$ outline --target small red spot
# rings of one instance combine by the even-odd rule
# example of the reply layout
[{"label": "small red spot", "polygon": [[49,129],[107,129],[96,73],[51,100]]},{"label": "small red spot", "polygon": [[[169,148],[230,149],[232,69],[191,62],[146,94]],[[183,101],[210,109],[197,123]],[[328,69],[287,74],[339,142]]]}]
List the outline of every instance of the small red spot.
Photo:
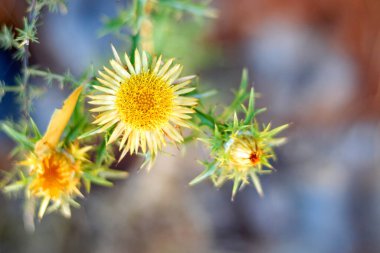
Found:
[{"label": "small red spot", "polygon": [[250,158],[249,158],[253,165],[255,165],[260,162],[260,154],[258,153],[261,153],[257,151],[253,151],[250,156]]}]

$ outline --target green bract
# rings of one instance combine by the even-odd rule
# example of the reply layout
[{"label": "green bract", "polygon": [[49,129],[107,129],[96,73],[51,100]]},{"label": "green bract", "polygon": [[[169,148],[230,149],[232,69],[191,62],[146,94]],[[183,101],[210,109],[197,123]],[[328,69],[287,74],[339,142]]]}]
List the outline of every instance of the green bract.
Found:
[{"label": "green bract", "polygon": [[[207,114],[198,110],[197,113],[201,125],[212,129],[212,132],[200,138],[210,149],[210,160],[201,162],[205,168],[203,172],[189,183],[192,185],[196,184],[205,179],[210,178],[215,186],[219,187],[225,182],[230,180],[233,181],[232,197],[236,196],[237,190],[248,184],[251,180],[260,195],[264,194],[259,179],[259,175],[272,173],[273,169],[270,163],[271,160],[275,159],[275,154],[273,148],[284,143],[286,139],[276,137],[279,133],[288,127],[288,124],[272,128],[270,123],[261,127],[255,117],[260,113],[266,110],[265,108],[255,109],[255,93],[253,87],[247,93],[248,83],[248,78],[247,71],[243,70],[241,85],[231,105],[224,110],[219,116],[213,118],[211,113]],[[238,113],[242,113],[243,117],[239,120]],[[248,105],[246,108],[244,104],[248,99]]]}]

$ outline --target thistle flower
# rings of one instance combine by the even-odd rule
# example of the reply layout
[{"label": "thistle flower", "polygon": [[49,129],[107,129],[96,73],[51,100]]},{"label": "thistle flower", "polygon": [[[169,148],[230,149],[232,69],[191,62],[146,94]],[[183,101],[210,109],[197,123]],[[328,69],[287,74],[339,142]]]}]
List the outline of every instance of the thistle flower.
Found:
[{"label": "thistle flower", "polygon": [[90,147],[79,148],[77,143],[71,145],[69,149],[59,147],[59,142],[62,134],[73,112],[78,99],[83,87],[80,86],[70,95],[64,103],[62,109],[55,111],[51,119],[45,135],[39,140],[36,143],[33,151],[29,152],[26,159],[18,164],[28,169],[28,175],[29,179],[26,187],[27,191],[27,196],[34,198],[42,199],[37,217],[41,219],[50,205],[49,211],[60,209],[63,215],[69,217],[70,215],[70,203],[76,203],[73,199],[78,196],[82,196],[79,189],[83,163],[87,163],[86,154]]},{"label": "thistle flower", "polygon": [[[264,109],[255,109],[255,94],[252,87],[250,92],[246,92],[248,84],[247,70],[244,70],[240,87],[236,94],[234,101],[224,111],[221,115],[215,118],[211,116],[212,112],[208,114],[197,110],[197,115],[201,120],[200,125],[213,128],[213,134],[204,138],[200,138],[210,149],[210,156],[211,160],[202,162],[206,168],[200,175],[190,182],[191,186],[207,178],[211,178],[215,186],[219,187],[227,181],[233,181],[232,199],[236,195],[237,190],[250,183],[251,179],[259,194],[263,196],[263,192],[258,175],[271,173],[274,170],[269,161],[276,158],[273,148],[284,143],[287,138],[279,138],[275,136],[289,126],[286,124],[271,130],[271,124],[266,125],[261,129],[255,118],[257,114],[266,110]],[[242,110],[246,116],[240,120],[237,115]],[[243,104],[249,99],[247,109]]]},{"label": "thistle flower", "polygon": [[125,53],[125,62],[122,62],[116,50],[112,47],[114,58],[110,63],[113,69],[104,68],[104,72],[99,71],[98,81],[103,85],[94,85],[94,89],[98,90],[98,94],[90,96],[89,103],[96,106],[90,111],[97,113],[95,123],[100,126],[99,132],[112,130],[107,145],[119,140],[119,149],[122,151],[119,161],[129,152],[131,154],[136,153],[140,150],[147,155],[147,160],[150,168],[158,152],[166,143],[165,137],[175,144],[183,141],[183,137],[180,132],[180,127],[190,127],[188,120],[192,117],[188,114],[194,113],[192,107],[197,104],[197,98],[182,96],[196,89],[188,86],[195,76],[189,76],[178,78],[183,67],[178,64],[172,66],[173,58],[163,64],[161,56],[149,64],[147,54],[143,51],[141,57],[138,50],[135,51],[133,66],[129,57]]},{"label": "thistle flower", "polygon": [[[92,148],[88,146],[81,147],[76,140],[75,133],[78,132],[78,128],[69,128],[62,141],[61,140],[62,135],[68,124],[78,100],[80,94],[83,86],[79,86],[65,101],[62,109],[56,110],[52,116],[45,134],[42,136],[31,118],[31,125],[33,132],[33,137],[27,132],[20,133],[14,128],[5,123],[1,125],[2,129],[20,145],[16,149],[25,159],[17,163],[16,168],[20,179],[4,187],[4,192],[13,192],[18,190],[25,189],[26,196],[26,200],[33,205],[39,204],[38,216],[41,220],[45,213],[60,210],[63,215],[67,217],[71,216],[70,206],[79,207],[79,204],[74,200],[78,197],[83,197],[80,190],[82,181],[88,192],[90,188],[91,182],[106,186],[112,186],[112,183],[106,180],[105,177],[120,178],[126,177],[126,173],[112,170],[106,167],[108,165],[99,160],[95,164],[88,159],[88,153]],[[77,127],[82,126],[77,121],[83,121],[83,116],[76,115],[73,119],[73,125]],[[30,208],[26,212],[33,211],[34,213],[34,208]],[[29,220],[26,224],[33,224]]]},{"label": "thistle flower", "polygon": [[49,210],[50,211],[60,209],[64,216],[69,217],[70,215],[70,204],[76,203],[72,200],[76,197],[83,197],[80,191],[81,182],[80,181],[83,171],[83,166],[88,162],[86,158],[87,154],[86,153],[92,148],[87,146],[88,147],[79,148],[78,144],[72,144],[69,150],[61,150],[51,149],[38,155],[34,152],[30,153],[26,160],[20,162],[20,165],[25,166],[29,169],[30,182],[27,188],[27,194],[31,197],[41,198],[42,200],[38,216],[42,218],[50,202],[53,202]]},{"label": "thistle flower", "polygon": [[[61,110],[55,110],[45,133],[42,137],[32,118],[30,124],[33,135],[28,132],[29,127],[23,132],[17,131],[17,126],[13,127],[6,123],[1,123],[0,128],[19,144],[15,150],[26,158],[17,164],[15,168],[20,178],[8,185],[9,180],[13,180],[13,178],[6,179],[6,185],[3,190],[6,192],[13,192],[24,189],[26,194],[27,207],[25,217],[30,217],[25,222],[28,227],[33,230],[34,228],[32,219],[34,215],[36,204],[39,206],[38,217],[41,220],[45,213],[59,210],[64,216],[69,217],[71,216],[70,206],[79,207],[79,203],[74,200],[78,197],[83,197],[80,190],[82,182],[88,193],[92,182],[104,186],[113,186],[106,178],[124,178],[128,175],[126,172],[109,169],[108,167],[113,160],[105,158],[104,152],[106,151],[102,143],[96,150],[96,161],[94,162],[88,159],[88,154],[93,146],[80,146],[76,139],[82,125],[83,116],[80,109],[73,113],[83,86],[79,86],[65,101]],[[62,137],[64,130],[66,129],[72,114],[74,114],[71,125],[68,128],[67,134]]]},{"label": "thistle flower", "polygon": [[[257,124],[254,124],[247,129],[247,126],[241,125],[239,127],[232,130],[230,135],[226,134],[227,141],[223,144],[223,148],[214,151],[211,155],[213,157],[216,167],[215,172],[211,177],[212,181],[214,182],[215,186],[219,187],[228,180],[232,180],[234,183],[232,194],[232,199],[236,194],[238,189],[250,183],[250,178],[256,189],[261,197],[263,192],[258,175],[269,174],[273,172],[273,168],[269,161],[276,158],[273,148],[282,144],[286,141],[286,138],[275,138],[276,135],[289,125],[285,125],[272,129],[270,123],[262,130],[260,130]],[[230,132],[228,129],[226,133]]]}]

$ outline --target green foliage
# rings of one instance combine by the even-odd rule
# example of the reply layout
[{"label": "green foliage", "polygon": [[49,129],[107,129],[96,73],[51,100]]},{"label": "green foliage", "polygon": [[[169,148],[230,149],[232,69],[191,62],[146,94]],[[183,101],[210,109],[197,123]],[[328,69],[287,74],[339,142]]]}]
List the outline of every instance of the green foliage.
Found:
[{"label": "green foliage", "polygon": [[15,124],[11,122],[4,122],[0,124],[0,129],[12,139],[21,146],[21,148],[31,151],[34,149],[34,143],[33,138],[30,138],[28,133],[27,128],[20,129],[20,127]]},{"label": "green foliage", "polygon": [[[36,9],[40,11],[41,10],[45,7],[47,7],[50,13],[51,12],[56,12],[58,11],[62,13],[63,14],[65,14],[67,11],[66,1],[64,0],[39,0],[37,1],[36,2]],[[29,2],[33,1],[34,0],[29,0]]]},{"label": "green foliage", "polygon": [[17,47],[18,45],[18,44],[14,38],[14,34],[12,30],[12,27],[8,27],[5,25],[3,25],[0,32],[0,48],[7,50],[12,48],[13,47]]},{"label": "green foliage", "polygon": [[61,89],[67,85],[71,85],[77,83],[75,79],[71,74],[69,70],[67,70],[67,72],[62,75],[54,73],[51,72],[48,68],[44,70],[40,69],[36,67],[30,67],[26,70],[30,76],[43,78],[48,86],[52,86],[52,84],[56,82]]},{"label": "green foliage", "polygon": [[187,0],[159,0],[159,3],[160,7],[168,7],[181,12],[186,12],[196,16],[211,18],[217,18],[217,11],[209,7],[210,1],[205,1],[194,3],[193,1]]},{"label": "green foliage", "polygon": [[37,32],[37,25],[36,27],[37,20],[35,19],[30,20],[30,21],[26,18],[24,18],[23,21],[23,29],[17,28],[16,29],[18,36],[14,40],[18,43],[18,47],[22,47],[25,45],[29,45],[29,43],[38,43]]},{"label": "green foliage", "polygon": [[[202,34],[199,32],[205,30],[206,18],[214,18],[218,15],[215,10],[209,7],[209,1],[198,1],[197,3],[187,0],[134,0],[131,5],[124,8],[118,9],[118,14],[114,17],[103,17],[104,26],[99,32],[100,36],[112,34],[130,47],[129,54],[134,62],[134,52],[136,48],[141,48],[141,44],[145,42],[144,33],[144,29],[150,29],[143,26],[150,24],[153,28],[149,38],[154,46],[152,53],[158,55],[160,54],[185,60],[187,70],[192,70],[215,59],[218,54],[218,49],[214,47],[204,47],[199,41]],[[186,57],[188,52],[192,52],[192,57]],[[194,17],[190,21],[187,16]],[[122,34],[129,33],[129,37]]]}]

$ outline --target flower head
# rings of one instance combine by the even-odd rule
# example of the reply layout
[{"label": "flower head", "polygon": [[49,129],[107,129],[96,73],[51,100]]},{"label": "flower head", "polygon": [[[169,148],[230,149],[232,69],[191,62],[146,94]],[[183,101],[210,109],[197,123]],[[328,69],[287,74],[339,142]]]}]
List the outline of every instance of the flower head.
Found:
[{"label": "flower head", "polygon": [[[289,126],[286,124],[272,129],[271,124],[265,125],[261,128],[255,119],[256,115],[264,111],[264,108],[260,109],[255,109],[255,93],[253,88],[247,93],[248,81],[248,75],[246,70],[244,70],[240,87],[233,102],[218,116],[214,119],[212,116],[198,110],[197,112],[201,117],[200,126],[204,126],[213,127],[213,133],[209,136],[200,139],[210,147],[210,161],[206,161],[202,162],[205,167],[203,172],[190,182],[191,186],[207,178],[211,178],[215,186],[219,187],[227,181],[233,181],[232,199],[235,196],[238,190],[252,181],[259,194],[263,196],[263,191],[260,182],[259,175],[271,173],[274,170],[269,161],[275,158],[274,147],[283,144],[287,138],[278,138],[276,135]],[[237,115],[241,112],[246,115],[243,119],[239,119]],[[248,106],[243,105],[248,99]]]},{"label": "flower head", "polygon": [[115,59],[110,61],[113,70],[104,67],[104,72],[100,71],[98,80],[102,85],[93,85],[98,92],[96,95],[89,96],[92,101],[88,102],[96,106],[90,111],[97,113],[94,123],[100,126],[100,131],[106,131],[110,129],[112,133],[107,144],[120,140],[119,148],[122,152],[120,160],[128,153],[132,154],[140,151],[145,154],[149,153],[152,162],[158,153],[166,143],[165,137],[176,144],[184,141],[180,131],[180,127],[189,127],[190,114],[195,112],[190,108],[197,104],[197,98],[182,96],[196,89],[189,86],[194,76],[188,76],[179,78],[182,68],[179,64],[172,66],[173,59],[162,63],[162,56],[150,63],[145,52],[140,53],[136,49],[134,57],[134,66],[126,53],[124,63],[120,58],[116,50],[112,47]]},{"label": "flower head", "polygon": [[[271,155],[264,153],[265,146],[263,146],[261,142],[250,135],[237,135],[235,136],[231,136],[230,142],[226,147],[226,151],[229,157],[227,165],[231,167],[236,169],[241,172],[245,172],[249,170],[249,168],[257,166],[260,167],[263,159],[271,157]],[[223,163],[225,162],[221,161]]]},{"label": "flower head", "polygon": [[[19,164],[26,167],[29,169],[30,182],[27,187],[27,192],[29,196],[43,199],[39,213],[39,217],[42,218],[50,201],[54,203],[51,206],[51,212],[55,209],[60,209],[65,216],[70,216],[70,211],[69,206],[75,197],[82,197],[80,190],[81,182],[80,182],[83,171],[83,166],[89,161],[86,159],[87,153],[91,147],[87,147],[79,148],[78,144],[74,143],[69,149],[59,150],[61,149],[52,149],[43,153],[36,154],[35,152],[31,152],[26,159]],[[43,205],[45,201],[46,206]]]},{"label": "flower head", "polygon": [[258,176],[259,175],[271,173],[273,168],[269,161],[275,158],[273,147],[282,144],[285,140],[285,138],[275,138],[274,135],[286,127],[287,125],[274,129],[270,129],[270,125],[261,131],[255,125],[248,131],[243,131],[239,130],[231,134],[226,136],[228,138],[221,149],[216,150],[212,153],[218,168],[217,173],[212,176],[212,179],[216,186],[221,186],[226,180],[233,180],[234,182],[233,197],[239,188],[249,183],[250,179],[251,179],[260,195],[263,195],[263,193]]},{"label": "flower head", "polygon": [[65,216],[70,216],[70,204],[76,203],[73,199],[78,196],[82,196],[79,189],[84,164],[88,162],[86,158],[90,147],[79,148],[78,143],[72,143],[68,148],[60,146],[60,139],[64,130],[66,127],[73,112],[83,87],[79,86],[65,101],[62,109],[56,110],[52,116],[48,127],[44,135],[38,140],[34,146],[34,150],[30,152],[25,160],[19,163],[22,166],[27,168],[28,172],[28,183],[26,186],[28,196],[33,198],[42,199],[39,210],[38,218],[42,218],[44,214],[50,205],[49,211],[60,209]]},{"label": "flower head", "polygon": [[66,153],[52,151],[52,152],[46,154],[41,157],[35,156],[33,153],[23,164],[30,167],[30,174],[33,178],[29,187],[30,194],[39,197],[47,197],[55,201],[67,197],[74,195],[79,195],[79,189],[78,189],[80,174],[80,161],[73,161]]}]

